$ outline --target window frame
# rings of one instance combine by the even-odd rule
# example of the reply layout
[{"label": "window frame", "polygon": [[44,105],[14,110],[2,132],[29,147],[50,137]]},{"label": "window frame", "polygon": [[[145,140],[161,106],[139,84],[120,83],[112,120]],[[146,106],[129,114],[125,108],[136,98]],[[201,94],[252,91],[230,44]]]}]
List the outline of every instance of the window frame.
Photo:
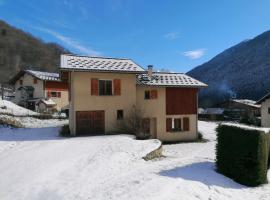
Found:
[{"label": "window frame", "polygon": [[[114,91],[113,90],[114,86],[113,85],[113,80],[111,79],[98,79],[98,96],[113,96]],[[106,82],[111,82],[111,93],[110,94],[106,94],[106,89],[107,91],[106,87],[106,85],[107,87]],[[104,86],[105,90],[105,94],[101,94],[100,92],[101,90],[100,89],[101,85],[100,82],[103,81],[105,82],[105,88]]]},{"label": "window frame", "polygon": [[144,93],[144,99],[146,100],[150,100],[151,98],[150,94],[150,90],[145,90]]},{"label": "window frame", "polygon": [[124,110],[123,109],[119,109],[118,111],[117,109],[117,120],[123,120],[124,118]]},{"label": "window frame", "polygon": [[268,114],[270,114],[270,107],[268,107]]},{"label": "window frame", "polygon": [[[174,117],[176,118],[172,118],[172,123],[171,128],[172,132],[182,132],[183,131],[182,124],[182,118],[180,117]],[[180,127],[176,127],[176,121],[178,121],[179,120],[178,126]]]},{"label": "window frame", "polygon": [[[57,98],[58,96],[58,92],[56,91],[50,91],[50,97],[53,98]],[[55,92],[55,96],[53,95]]]}]

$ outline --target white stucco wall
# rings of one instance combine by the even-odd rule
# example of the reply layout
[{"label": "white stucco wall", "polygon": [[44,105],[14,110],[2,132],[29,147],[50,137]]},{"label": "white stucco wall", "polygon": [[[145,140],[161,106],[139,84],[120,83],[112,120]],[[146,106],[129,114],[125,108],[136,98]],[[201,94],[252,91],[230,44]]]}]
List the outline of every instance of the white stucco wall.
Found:
[{"label": "white stucco wall", "polygon": [[270,99],[266,99],[263,103],[262,101],[261,112],[261,125],[264,127],[270,127],[270,114],[268,112],[268,108],[270,108]]},{"label": "white stucco wall", "polygon": [[[18,103],[22,100],[21,97],[21,91],[17,90],[22,86],[30,86],[34,87],[34,91],[33,96],[35,98],[44,98],[45,96],[45,94],[43,88],[43,81],[38,79],[36,84],[34,84],[34,79],[35,79],[32,75],[26,74],[24,74],[21,78],[16,81],[15,86],[15,102]],[[20,85],[20,80],[23,80],[23,85]]]}]

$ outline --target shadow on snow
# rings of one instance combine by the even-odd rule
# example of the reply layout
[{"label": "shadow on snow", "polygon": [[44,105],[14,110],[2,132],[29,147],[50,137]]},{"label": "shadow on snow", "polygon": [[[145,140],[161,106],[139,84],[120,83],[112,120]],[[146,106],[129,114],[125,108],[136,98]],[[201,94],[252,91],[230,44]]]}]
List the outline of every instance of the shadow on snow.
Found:
[{"label": "shadow on snow", "polygon": [[200,182],[206,185],[207,186],[217,186],[225,188],[240,189],[246,188],[246,187],[235,182],[233,180],[226,177],[220,174],[215,171],[215,164],[212,162],[207,161],[205,162],[201,162],[195,163],[181,167],[177,167],[169,170],[164,170],[159,173],[162,176],[164,176],[177,179],[179,178],[187,180]]},{"label": "shadow on snow", "polygon": [[0,141],[29,141],[48,140],[55,140],[62,139],[62,137],[58,137],[58,135],[59,127],[36,128],[6,128],[0,127]]}]

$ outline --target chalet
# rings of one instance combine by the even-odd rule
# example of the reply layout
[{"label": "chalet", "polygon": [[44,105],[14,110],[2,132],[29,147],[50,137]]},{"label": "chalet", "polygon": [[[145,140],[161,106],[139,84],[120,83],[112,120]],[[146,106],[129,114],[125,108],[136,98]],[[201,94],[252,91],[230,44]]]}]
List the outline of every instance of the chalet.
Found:
[{"label": "chalet", "polygon": [[69,81],[70,107],[69,119],[70,121],[70,130],[73,135],[105,133],[109,132],[113,130],[118,121],[128,116],[134,106],[139,107],[143,112],[143,126],[145,130],[151,134],[152,138],[157,138],[163,141],[175,141],[192,140],[196,139],[198,135],[197,126],[198,126],[197,117],[198,92],[199,88],[208,86],[184,74],[178,73],[170,73],[154,72],[152,66],[149,66],[147,71],[131,60],[127,59],[79,56],[71,55],[61,55],[61,72],[67,76]]},{"label": "chalet", "polygon": [[261,104],[261,126],[266,127],[270,127],[270,93],[267,94],[255,103],[259,105]]},{"label": "chalet", "polygon": [[60,111],[62,107],[68,106],[68,85],[66,82],[62,82],[58,73],[53,73],[37,71],[29,70],[23,70],[18,73],[15,77],[11,79],[9,83],[14,85],[15,93],[15,103],[29,109],[43,112],[47,112]]}]

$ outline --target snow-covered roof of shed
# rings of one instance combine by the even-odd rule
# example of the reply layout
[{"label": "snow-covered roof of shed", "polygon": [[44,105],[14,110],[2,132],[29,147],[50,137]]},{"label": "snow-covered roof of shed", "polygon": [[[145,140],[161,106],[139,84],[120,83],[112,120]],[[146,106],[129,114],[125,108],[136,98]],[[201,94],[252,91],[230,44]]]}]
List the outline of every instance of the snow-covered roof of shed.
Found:
[{"label": "snow-covered roof of shed", "polygon": [[57,104],[51,99],[41,99],[36,103],[40,103],[41,102],[48,106],[53,106]]},{"label": "snow-covered roof of shed", "polygon": [[137,83],[138,85],[149,86],[156,86],[175,87],[192,87],[194,88],[207,87],[207,85],[185,74],[179,73],[169,73],[157,72],[153,72],[152,76],[151,77],[147,74],[143,74],[137,75]]},{"label": "snow-covered roof of shed", "polygon": [[270,93],[267,93],[267,94],[257,101],[256,104],[260,104],[265,101],[265,100],[270,98]]},{"label": "snow-covered roof of shed", "polygon": [[231,101],[247,105],[252,107],[259,108],[262,106],[255,103],[257,102],[252,100],[246,99],[232,99]]},{"label": "snow-covered roof of shed", "polygon": [[65,70],[86,71],[110,72],[115,72],[136,73],[143,73],[146,71],[145,70],[133,61],[130,59],[117,58],[95,57],[86,56],[68,55],[61,55],[61,64],[60,69]]},{"label": "snow-covered roof of shed", "polygon": [[45,72],[39,71],[29,70],[25,70],[25,72],[30,74],[39,79],[44,80],[56,81],[60,81],[60,75],[57,73]]}]

